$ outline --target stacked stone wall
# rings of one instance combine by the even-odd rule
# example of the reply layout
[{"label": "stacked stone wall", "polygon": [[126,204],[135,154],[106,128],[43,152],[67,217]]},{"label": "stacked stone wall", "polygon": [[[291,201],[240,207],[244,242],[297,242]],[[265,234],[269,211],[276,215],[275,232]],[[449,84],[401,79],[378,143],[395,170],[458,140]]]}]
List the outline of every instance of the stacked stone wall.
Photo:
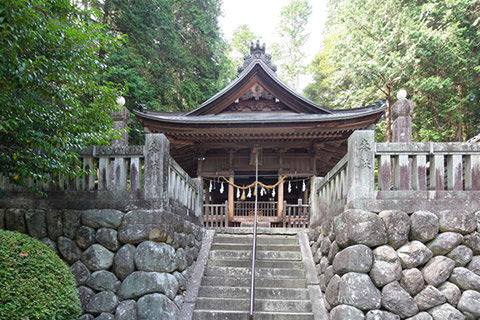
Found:
[{"label": "stacked stone wall", "polygon": [[77,282],[78,291],[84,313],[81,320],[134,320],[175,319],[183,300],[183,296],[192,265],[196,259],[200,248],[203,232],[201,227],[177,215],[158,210],[134,210],[126,212],[110,209],[71,210],[43,209],[31,210],[11,208],[0,210],[0,229],[16,231],[27,234],[38,239],[54,250],[69,266]]},{"label": "stacked stone wall", "polygon": [[480,319],[480,211],[475,213],[458,210],[446,210],[438,212],[418,211],[408,214],[402,211],[392,210],[376,213],[353,209],[344,212],[334,218],[332,222],[310,231],[310,244],[316,265],[320,286],[323,292],[331,320],[349,319],[390,320],[398,319],[421,320],[467,320]]}]

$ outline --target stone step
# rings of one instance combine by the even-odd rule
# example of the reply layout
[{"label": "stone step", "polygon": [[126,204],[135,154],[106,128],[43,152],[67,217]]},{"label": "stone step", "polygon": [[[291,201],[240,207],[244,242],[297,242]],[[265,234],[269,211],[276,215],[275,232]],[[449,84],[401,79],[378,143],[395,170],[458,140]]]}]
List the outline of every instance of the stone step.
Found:
[{"label": "stone step", "polygon": [[[272,260],[276,259],[281,260],[302,261],[302,256],[300,251],[296,252],[286,251],[258,251],[256,256],[258,260],[263,260],[267,259]],[[233,251],[227,250],[212,250],[209,254],[209,260],[224,259],[251,259],[252,255],[251,250],[237,250]]]},{"label": "stone step", "polygon": [[[196,320],[244,320],[248,319],[249,313],[246,311],[231,311],[209,310],[195,310],[193,314],[193,319]],[[314,318],[313,313],[304,313],[274,312],[255,312],[254,316],[256,320],[313,320]]]},{"label": "stone step", "polygon": [[[269,267],[274,268],[286,268],[303,269],[304,265],[303,261],[276,260],[256,260],[256,267],[263,268],[267,268]],[[208,260],[208,266],[215,266],[236,267],[251,267],[251,259],[233,260],[235,259],[218,259],[214,260]]]},{"label": "stone step", "polygon": [[[261,299],[255,299],[255,310],[259,311],[276,312],[311,312],[312,309],[310,300],[283,300]],[[204,297],[197,297],[196,304],[196,309],[209,310],[222,310],[247,311],[250,307],[250,299],[242,299],[228,298],[228,299]]]},{"label": "stone step", "polygon": [[[299,244],[297,236],[263,236],[259,235],[257,238],[257,244],[263,245],[272,244],[297,245]],[[253,236],[237,235],[228,235],[218,234],[214,237],[213,244],[228,243],[253,244]]]},{"label": "stone step", "polygon": [[[251,283],[250,277],[212,276],[202,276],[201,286],[217,286],[240,287],[250,287]],[[256,278],[255,281],[256,288],[306,288],[306,279],[293,279],[285,278],[281,279],[263,278]]]},{"label": "stone step", "polygon": [[[257,251],[300,251],[300,248],[298,244],[257,244]],[[237,243],[215,243],[211,245],[211,250],[252,250],[252,243],[247,244]]]},{"label": "stone step", "polygon": [[[310,299],[309,293],[308,289],[300,288],[255,288],[255,299],[271,299],[294,300],[306,300]],[[210,297],[233,298],[243,298],[250,299],[250,287],[226,287],[222,286],[218,287],[208,286],[200,287],[198,297]]]},{"label": "stone step", "polygon": [[[255,277],[272,278],[290,278],[305,279],[305,274],[304,269],[278,268],[255,268]],[[216,276],[247,277],[251,277],[251,268],[245,267],[230,267],[206,266],[204,273],[205,276]]]}]

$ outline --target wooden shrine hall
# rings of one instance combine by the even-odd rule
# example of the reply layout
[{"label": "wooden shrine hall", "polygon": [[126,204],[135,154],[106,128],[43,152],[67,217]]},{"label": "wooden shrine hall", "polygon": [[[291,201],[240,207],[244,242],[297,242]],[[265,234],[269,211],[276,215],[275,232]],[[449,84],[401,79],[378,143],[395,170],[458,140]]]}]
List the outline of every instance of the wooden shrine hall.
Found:
[{"label": "wooden shrine hall", "polygon": [[261,46],[258,41],[250,47],[251,52],[244,57],[244,64],[239,69],[239,76],[226,87],[192,111],[181,113],[164,113],[146,110],[134,112],[147,132],[162,133],[169,139],[173,158],[193,177],[202,177],[205,189],[204,218],[205,226],[238,226],[253,221],[254,199],[253,188],[241,189],[255,181],[255,158],[258,153],[259,169],[259,181],[269,188],[259,187],[259,221],[272,226],[305,226],[308,222],[310,177],[324,175],[347,153],[347,140],[354,130],[369,128],[377,122],[385,110],[384,102],[379,102],[363,108],[334,110],[319,106],[287,86],[276,74],[276,68],[271,61],[271,56],[265,53],[265,45]]}]

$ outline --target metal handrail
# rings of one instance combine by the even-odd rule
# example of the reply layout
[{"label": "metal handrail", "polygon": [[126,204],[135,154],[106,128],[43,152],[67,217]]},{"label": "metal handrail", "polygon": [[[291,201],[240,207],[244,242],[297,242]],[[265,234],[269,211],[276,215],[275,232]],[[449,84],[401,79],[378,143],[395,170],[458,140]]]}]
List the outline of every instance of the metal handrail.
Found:
[{"label": "metal handrail", "polygon": [[[255,289],[255,272],[256,250],[257,224],[258,199],[258,183],[256,183],[254,192],[255,196],[255,207],[254,216],[253,235],[252,256],[251,285],[250,304],[250,308],[249,319],[252,320],[254,319],[254,311]],[[258,151],[255,155],[256,172],[255,173],[256,176],[255,181],[258,182]]]}]

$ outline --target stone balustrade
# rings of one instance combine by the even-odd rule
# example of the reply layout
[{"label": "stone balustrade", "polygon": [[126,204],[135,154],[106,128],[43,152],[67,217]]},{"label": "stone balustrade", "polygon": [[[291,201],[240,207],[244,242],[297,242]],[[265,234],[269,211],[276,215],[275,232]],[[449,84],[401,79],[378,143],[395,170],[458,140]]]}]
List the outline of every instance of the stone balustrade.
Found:
[{"label": "stone balustrade", "polygon": [[31,181],[30,185],[36,184],[38,189],[47,193],[48,198],[36,197],[24,188],[8,183],[7,177],[0,177],[0,206],[5,208],[18,206],[20,201],[22,207],[30,208],[33,202],[47,203],[44,207],[55,207],[63,209],[103,208],[125,210],[132,207],[148,209],[161,209],[167,207],[175,213],[190,217],[199,223],[202,210],[203,189],[199,180],[191,178],[175,161],[169,154],[169,141],[163,134],[147,134],[145,146],[93,146],[79,152],[81,163],[87,174],[70,179],[61,176],[54,178],[55,183],[47,184]]},{"label": "stone balustrade", "polygon": [[461,207],[472,211],[480,209],[480,143],[404,143],[400,142],[390,143],[375,143],[373,130],[355,131],[348,140],[348,153],[325,177],[313,179],[311,191],[312,206],[311,219],[311,226],[319,225],[321,220],[329,219],[347,209],[361,209],[376,212],[388,209],[402,210],[410,213],[419,210],[439,210],[450,206]]}]

